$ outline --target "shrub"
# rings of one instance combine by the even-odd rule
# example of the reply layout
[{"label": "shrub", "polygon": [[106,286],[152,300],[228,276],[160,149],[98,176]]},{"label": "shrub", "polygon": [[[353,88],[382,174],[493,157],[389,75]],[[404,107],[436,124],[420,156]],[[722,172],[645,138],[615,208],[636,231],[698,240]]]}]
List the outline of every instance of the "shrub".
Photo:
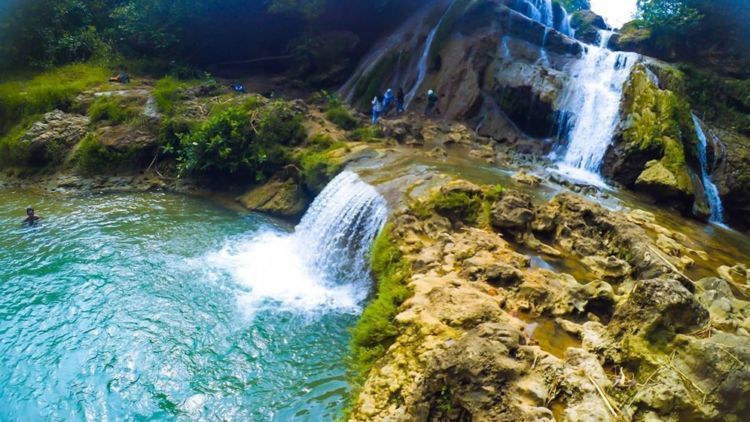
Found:
[{"label": "shrub", "polygon": [[391,238],[392,226],[387,226],[374,242],[371,251],[370,257],[371,267],[377,283],[377,289],[375,297],[364,310],[357,324],[352,328],[351,349],[352,355],[350,366],[352,377],[352,383],[356,386],[361,384],[376,361],[383,356],[388,348],[394,341],[398,333],[398,329],[395,318],[402,303],[413,294],[407,283],[411,275],[411,266]]},{"label": "shrub", "polygon": [[279,101],[249,111],[243,106],[230,107],[215,113],[205,122],[189,134],[181,136],[180,149],[178,154],[179,168],[181,174],[191,173],[221,177],[238,175],[254,177],[257,181],[263,180],[286,161],[286,154],[282,147],[297,145],[305,138],[305,130],[302,124],[302,117],[293,111],[284,103]]},{"label": "shrub", "polygon": [[339,105],[339,106],[329,108],[326,114],[327,119],[341,128],[345,130],[352,130],[356,128],[359,123],[355,117],[344,107]]},{"label": "shrub", "polygon": [[142,111],[137,104],[138,98],[114,95],[108,96],[101,96],[97,98],[89,108],[88,115],[92,122],[106,121],[112,124],[120,124],[132,121],[136,119],[142,115]]},{"label": "shrub", "polygon": [[138,152],[132,149],[125,151],[119,151],[109,148],[98,140],[93,134],[89,134],[81,141],[75,154],[75,160],[80,170],[85,173],[90,174],[97,174],[110,172],[119,167],[124,163],[132,161]]},{"label": "shrub", "polygon": [[108,72],[105,68],[88,64],[77,64],[59,68],[45,73],[40,74],[29,80],[11,81],[0,84],[0,134],[3,134],[30,116],[43,113],[57,109],[65,110],[69,109],[76,95],[83,91],[99,84],[107,83]]},{"label": "shrub", "polygon": [[324,152],[307,151],[302,153],[299,159],[299,163],[303,174],[306,187],[312,192],[317,193],[321,192],[329,181],[341,170],[341,164],[332,159]]}]

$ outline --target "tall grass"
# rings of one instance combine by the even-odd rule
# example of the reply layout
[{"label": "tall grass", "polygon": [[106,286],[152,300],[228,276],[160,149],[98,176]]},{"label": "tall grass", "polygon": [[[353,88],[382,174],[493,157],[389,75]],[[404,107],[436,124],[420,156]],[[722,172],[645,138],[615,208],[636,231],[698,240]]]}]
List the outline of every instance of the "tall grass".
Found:
[{"label": "tall grass", "polygon": [[68,110],[77,94],[101,84],[106,84],[109,74],[109,70],[102,66],[87,64],[73,64],[42,73],[30,79],[8,81],[0,84],[0,136],[7,134],[10,130],[30,116],[50,111],[56,109]]}]

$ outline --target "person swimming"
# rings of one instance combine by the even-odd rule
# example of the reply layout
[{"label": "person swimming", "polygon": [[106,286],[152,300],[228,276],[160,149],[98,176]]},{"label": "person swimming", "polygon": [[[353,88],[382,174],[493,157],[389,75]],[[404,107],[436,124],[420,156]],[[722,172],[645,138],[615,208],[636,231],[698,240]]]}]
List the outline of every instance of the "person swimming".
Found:
[{"label": "person swimming", "polygon": [[35,210],[31,207],[26,208],[26,214],[27,216],[23,223],[31,226],[43,218],[35,214]]}]

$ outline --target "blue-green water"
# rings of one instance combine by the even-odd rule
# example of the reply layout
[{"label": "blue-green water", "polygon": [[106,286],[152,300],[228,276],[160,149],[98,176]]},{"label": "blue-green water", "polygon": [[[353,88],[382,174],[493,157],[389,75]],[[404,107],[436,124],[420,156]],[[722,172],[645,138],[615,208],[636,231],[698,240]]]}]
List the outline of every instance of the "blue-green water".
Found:
[{"label": "blue-green water", "polygon": [[[132,194],[92,196],[68,196],[0,190],[0,421],[67,420],[331,420],[339,414],[348,391],[344,360],[348,339],[347,328],[356,320],[358,298],[348,299],[349,290],[328,288],[305,277],[288,242],[290,228],[263,217],[225,209],[205,200],[166,194]],[[45,220],[33,227],[21,226],[25,207],[32,203]]]}]

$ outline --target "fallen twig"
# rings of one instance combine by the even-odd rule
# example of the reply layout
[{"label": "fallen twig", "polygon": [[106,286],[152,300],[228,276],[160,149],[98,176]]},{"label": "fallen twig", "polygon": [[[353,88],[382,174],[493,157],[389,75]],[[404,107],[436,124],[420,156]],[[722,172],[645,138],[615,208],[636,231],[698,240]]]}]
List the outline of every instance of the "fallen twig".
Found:
[{"label": "fallen twig", "polygon": [[597,391],[607,406],[608,409],[612,414],[616,418],[621,415],[622,412],[613,405],[610,401],[606,394],[594,379],[587,373],[587,377],[594,386]]}]

